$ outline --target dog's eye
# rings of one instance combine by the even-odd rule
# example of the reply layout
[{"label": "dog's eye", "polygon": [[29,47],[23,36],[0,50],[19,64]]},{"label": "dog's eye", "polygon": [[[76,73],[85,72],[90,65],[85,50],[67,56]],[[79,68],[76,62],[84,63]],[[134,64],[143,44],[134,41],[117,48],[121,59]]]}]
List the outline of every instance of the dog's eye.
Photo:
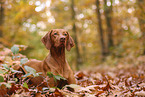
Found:
[{"label": "dog's eye", "polygon": [[54,35],[57,35],[57,33],[54,33]]},{"label": "dog's eye", "polygon": [[66,32],[64,35],[67,36]]}]

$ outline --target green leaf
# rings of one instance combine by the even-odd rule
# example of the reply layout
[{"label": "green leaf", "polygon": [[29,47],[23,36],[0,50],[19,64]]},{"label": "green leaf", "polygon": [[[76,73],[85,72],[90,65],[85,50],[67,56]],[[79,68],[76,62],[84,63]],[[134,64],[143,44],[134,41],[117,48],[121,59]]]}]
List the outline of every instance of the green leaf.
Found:
[{"label": "green leaf", "polygon": [[19,53],[19,48],[17,46],[13,46],[12,48],[11,46],[11,52],[12,50],[13,54],[15,54]]},{"label": "green leaf", "polygon": [[2,65],[5,69],[10,70],[10,68],[6,65],[8,64],[2,64]]},{"label": "green leaf", "polygon": [[7,88],[10,88],[11,87],[11,83],[7,83],[5,84]]},{"label": "green leaf", "polygon": [[53,77],[54,76],[52,72],[47,72],[47,76],[49,76],[49,78]]},{"label": "green leaf", "polygon": [[0,75],[0,82],[4,82],[4,80],[3,76]]},{"label": "green leaf", "polygon": [[68,80],[63,77],[59,75],[53,75],[53,73],[51,72],[47,72],[47,76],[49,76],[49,78],[53,77],[55,82],[57,82],[57,80],[63,79],[64,80]]},{"label": "green leaf", "polygon": [[32,74],[36,74],[36,70],[30,67],[25,65],[24,67],[27,72]]},{"label": "green leaf", "polygon": [[42,74],[42,72],[38,72],[38,74]]},{"label": "green leaf", "polygon": [[0,74],[4,74],[5,72],[1,70],[0,69]]},{"label": "green leaf", "polygon": [[34,78],[35,77],[39,76],[39,73],[33,73]]},{"label": "green leaf", "polygon": [[4,83],[0,84],[0,86],[4,86],[6,88],[10,88],[11,87],[11,83],[2,82]]},{"label": "green leaf", "polygon": [[60,79],[67,80],[67,79],[59,75],[54,75],[55,79],[60,80]]},{"label": "green leaf", "polygon": [[10,70],[14,73],[22,73],[22,71],[18,71],[13,69]]},{"label": "green leaf", "polygon": [[55,82],[57,83],[57,81],[54,75],[53,77]]},{"label": "green leaf", "polygon": [[38,75],[43,73],[41,72],[37,73],[33,73],[34,78],[35,77],[40,76]]},{"label": "green leaf", "polygon": [[[39,76],[39,73],[36,73],[36,70],[30,67],[25,65],[24,67],[25,69],[29,74],[30,75],[31,73],[34,77]],[[25,77],[25,76],[24,75],[24,77]]]},{"label": "green leaf", "polygon": [[49,89],[50,93],[54,93],[54,92],[56,88],[55,86],[53,89],[53,87]]},{"label": "green leaf", "polygon": [[24,58],[19,61],[21,62],[19,63],[24,64],[28,62],[28,58]]},{"label": "green leaf", "polygon": [[19,80],[16,78],[14,78],[14,81],[17,82]]},{"label": "green leaf", "polygon": [[28,89],[28,86],[26,82],[24,82],[23,84],[23,88],[24,87]]}]

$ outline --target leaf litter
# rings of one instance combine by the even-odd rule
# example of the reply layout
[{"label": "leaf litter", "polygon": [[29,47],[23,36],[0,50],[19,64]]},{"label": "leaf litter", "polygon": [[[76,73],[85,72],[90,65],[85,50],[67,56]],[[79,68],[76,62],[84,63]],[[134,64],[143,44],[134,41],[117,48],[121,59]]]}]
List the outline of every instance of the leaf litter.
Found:
[{"label": "leaf litter", "polygon": [[[16,65],[20,65],[25,63],[29,60],[23,55],[19,54],[17,50],[20,50],[16,46],[12,48],[12,53],[9,48],[4,48],[4,50],[0,52],[0,97],[4,97],[11,96],[9,97],[25,96],[29,97],[33,96],[38,97],[86,97],[100,97],[104,96],[111,97],[120,97],[124,96],[131,97],[137,96],[135,97],[141,97],[145,96],[145,66],[144,59],[141,60],[141,58],[138,60],[143,62],[138,62],[138,64],[119,64],[115,66],[104,65],[100,65],[92,68],[93,69],[79,71],[75,72],[75,76],[77,84],[66,85],[61,89],[60,89],[56,87],[49,87],[48,82],[49,84],[49,77],[44,78],[45,80],[40,81],[39,84],[34,85],[34,83],[29,83],[29,79],[30,81],[32,76],[39,75],[39,73],[37,73],[32,69],[28,67],[24,67],[29,69],[27,74],[28,75],[24,75],[21,71],[14,70],[14,69]],[[57,80],[64,79],[66,79],[58,75],[56,76],[52,75],[54,74],[49,73],[48,75],[55,78]],[[32,72],[28,72],[29,71],[34,71]]]}]

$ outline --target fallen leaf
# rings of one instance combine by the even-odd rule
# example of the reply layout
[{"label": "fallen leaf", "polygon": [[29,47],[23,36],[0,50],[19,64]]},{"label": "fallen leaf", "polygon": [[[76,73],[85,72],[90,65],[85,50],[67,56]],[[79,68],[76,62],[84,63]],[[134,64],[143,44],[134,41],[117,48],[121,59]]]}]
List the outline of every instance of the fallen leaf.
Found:
[{"label": "fallen leaf", "polygon": [[142,91],[135,92],[135,95],[140,96],[145,96],[145,91],[141,90]]}]

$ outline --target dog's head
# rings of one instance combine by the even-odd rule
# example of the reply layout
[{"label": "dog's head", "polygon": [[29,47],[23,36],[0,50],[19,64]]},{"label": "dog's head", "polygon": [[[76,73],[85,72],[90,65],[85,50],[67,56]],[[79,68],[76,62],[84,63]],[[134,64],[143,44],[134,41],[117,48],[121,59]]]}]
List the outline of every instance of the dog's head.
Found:
[{"label": "dog's head", "polygon": [[50,31],[43,37],[42,38],[41,40],[44,45],[45,45],[48,50],[50,50],[50,49],[52,46],[57,47],[62,47],[60,46],[64,47],[62,46],[66,47],[66,48],[69,52],[70,50],[74,45],[74,42],[72,38],[66,30],[62,29],[54,29]]}]

